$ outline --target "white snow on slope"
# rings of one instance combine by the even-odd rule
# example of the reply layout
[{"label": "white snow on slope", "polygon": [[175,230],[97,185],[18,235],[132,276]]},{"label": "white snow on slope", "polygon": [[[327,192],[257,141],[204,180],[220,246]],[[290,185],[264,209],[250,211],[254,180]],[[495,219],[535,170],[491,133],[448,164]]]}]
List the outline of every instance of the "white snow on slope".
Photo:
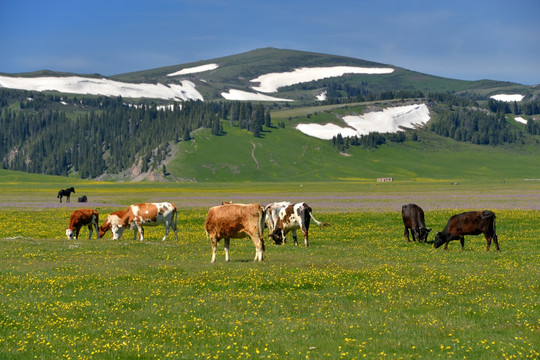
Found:
[{"label": "white snow on slope", "polygon": [[213,70],[219,67],[219,65],[214,63],[212,64],[207,64],[195,67],[189,68],[185,68],[179,71],[172,73],[168,74],[167,76],[172,77],[180,75],[184,75],[189,74],[203,72]]},{"label": "white snow on slope", "polygon": [[172,84],[168,85],[143,83],[139,84],[121,82],[107,79],[87,78],[75,76],[67,77],[37,77],[29,78],[0,76],[0,87],[37,91],[53,90],[68,93],[101,95],[112,96],[120,96],[130,98],[154,98],[180,100],[204,100],[201,94],[197,91],[193,82],[185,80],[178,84]]},{"label": "white snow on slope", "polygon": [[232,89],[227,92],[222,92],[221,95],[224,98],[228,100],[251,101],[294,101],[290,99],[279,98],[266,95],[258,93],[254,93],[233,89]]},{"label": "white snow on slope", "polygon": [[300,124],[295,127],[307,135],[326,140],[329,140],[340,134],[344,137],[358,136],[365,135],[371,132],[381,132],[381,133],[401,131],[400,127],[413,128],[424,125],[430,120],[429,111],[428,107],[424,104],[411,105],[384,109],[383,111],[373,112],[357,116],[346,116],[342,118],[349,127],[341,127],[331,123],[323,125],[317,124]]},{"label": "white snow on slope", "polygon": [[515,119],[515,121],[523,124],[527,124],[527,120],[521,117],[515,117],[514,121]]},{"label": "white snow on slope", "polygon": [[278,88],[291,85],[318,80],[331,77],[338,77],[348,73],[361,74],[386,74],[391,73],[395,70],[392,68],[374,68],[343,66],[335,66],[333,67],[328,67],[298,68],[291,72],[273,73],[262,75],[252,80],[253,83],[260,83],[260,85],[252,88],[257,91],[268,93],[278,92]]},{"label": "white snow on slope", "polygon": [[524,97],[524,95],[516,94],[497,94],[499,95],[494,95],[489,98],[491,98],[498,101],[508,102],[521,101]]}]

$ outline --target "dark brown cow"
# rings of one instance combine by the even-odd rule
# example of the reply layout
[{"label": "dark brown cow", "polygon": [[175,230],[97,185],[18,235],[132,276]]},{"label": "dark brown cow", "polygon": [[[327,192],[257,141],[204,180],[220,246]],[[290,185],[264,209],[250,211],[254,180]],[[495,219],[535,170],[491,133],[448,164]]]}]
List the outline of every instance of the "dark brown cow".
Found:
[{"label": "dark brown cow", "polygon": [[93,230],[92,225],[96,230],[98,240],[100,237],[98,229],[98,212],[93,209],[80,209],[74,211],[71,215],[69,225],[66,229],[66,234],[69,239],[78,239],[79,233],[82,226],[88,226],[89,231],[89,235],[88,239],[90,239],[92,235]]},{"label": "dark brown cow", "polygon": [[459,239],[461,243],[462,249],[464,249],[464,235],[475,235],[484,234],[487,242],[487,246],[486,251],[489,251],[492,239],[494,240],[497,250],[500,250],[496,233],[495,214],[491,211],[486,210],[482,211],[476,211],[466,212],[452,216],[448,221],[446,226],[442,232],[437,233],[435,238],[434,247],[437,248],[444,244],[445,245],[444,249],[447,249],[449,241]]},{"label": "dark brown cow", "polygon": [[429,228],[426,228],[425,224],[424,213],[421,207],[415,204],[407,204],[402,206],[402,215],[403,223],[405,228],[404,235],[408,242],[410,242],[409,235],[409,229],[411,230],[411,234],[414,241],[422,242],[426,242],[429,232],[433,229]]},{"label": "dark brown cow", "polygon": [[208,212],[205,224],[206,235],[210,238],[212,247],[212,257],[211,262],[214,263],[216,259],[217,243],[224,238],[225,260],[230,261],[229,251],[230,239],[250,237],[256,248],[256,253],[254,261],[262,261],[265,249],[263,237],[263,232],[265,219],[263,207],[258,204],[234,204],[226,204],[210,208]]},{"label": "dark brown cow", "polygon": [[286,236],[288,232],[292,231],[295,245],[298,245],[296,230],[299,229],[303,232],[304,238],[304,244],[307,248],[309,244],[309,230],[310,220],[313,219],[318,226],[326,226],[330,224],[319,222],[312,214],[312,208],[305,203],[296,203],[283,208],[279,211],[279,215],[273,232],[269,236],[273,239],[276,244],[286,243]]}]

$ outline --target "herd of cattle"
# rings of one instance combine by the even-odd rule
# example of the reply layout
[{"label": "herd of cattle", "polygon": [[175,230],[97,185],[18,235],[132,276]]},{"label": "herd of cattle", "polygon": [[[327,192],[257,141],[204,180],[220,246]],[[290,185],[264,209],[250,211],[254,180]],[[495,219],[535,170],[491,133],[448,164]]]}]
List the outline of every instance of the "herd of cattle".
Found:
[{"label": "herd of cattle", "polygon": [[[309,229],[311,218],[318,226],[326,226],[330,224],[318,221],[313,215],[312,208],[304,202],[293,204],[285,201],[271,203],[265,206],[254,204],[225,203],[209,208],[205,224],[206,233],[212,244],[212,263],[216,260],[217,243],[224,239],[225,260],[230,261],[229,251],[230,239],[251,237],[256,249],[255,261],[263,261],[265,248],[263,236],[264,227],[268,227],[268,236],[277,244],[285,244],[287,233],[292,232],[294,244],[298,245],[296,230],[301,230],[304,237],[304,244],[307,248],[309,241]],[[144,240],[144,226],[165,225],[164,242],[172,228],[177,241],[177,207],[170,202],[144,203],[130,205],[124,210],[114,212],[109,215],[103,225],[99,226],[99,213],[93,209],[79,209],[72,212],[66,234],[69,239],[77,239],[81,228],[87,225],[90,239],[95,228],[98,238],[103,237],[107,231],[111,230],[114,240],[118,240],[123,234],[124,230],[128,227],[134,231],[134,241],[139,233],[140,242]],[[491,210],[465,212],[451,217],[443,230],[436,235],[433,246],[437,248],[444,244],[446,250],[451,240],[459,240],[464,249],[464,235],[473,235],[484,234],[487,242],[487,251],[489,251],[492,239],[495,243],[496,249],[500,251],[495,226],[495,215]],[[404,236],[410,242],[409,229],[414,241],[425,242],[431,229],[425,227],[424,211],[417,204],[407,204],[402,206],[402,218],[405,229]]]}]

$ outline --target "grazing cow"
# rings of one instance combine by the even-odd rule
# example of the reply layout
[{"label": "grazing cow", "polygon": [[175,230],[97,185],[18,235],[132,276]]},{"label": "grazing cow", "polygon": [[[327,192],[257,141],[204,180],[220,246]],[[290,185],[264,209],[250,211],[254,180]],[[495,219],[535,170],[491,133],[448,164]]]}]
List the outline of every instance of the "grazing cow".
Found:
[{"label": "grazing cow", "polygon": [[422,242],[426,242],[429,232],[433,229],[425,227],[424,213],[421,207],[415,204],[407,204],[402,206],[402,216],[404,227],[405,227],[404,234],[408,242],[410,242],[409,235],[409,229],[411,230],[411,234],[414,241]]},{"label": "grazing cow", "polygon": [[98,240],[100,237],[98,229],[98,224],[99,220],[97,211],[93,209],[80,209],[76,210],[71,214],[68,228],[66,228],[66,234],[69,239],[78,239],[79,233],[82,226],[88,226],[89,231],[89,235],[88,239],[90,239],[92,235],[93,230],[92,225],[96,230]]},{"label": "grazing cow", "polygon": [[85,202],[89,201],[88,200],[86,195],[82,195],[84,196],[78,198],[78,202],[80,203]]},{"label": "grazing cow", "polygon": [[126,211],[127,210],[122,210],[111,213],[110,215],[109,215],[103,225],[99,227],[99,235],[101,239],[104,236],[106,232],[112,229],[112,226],[118,226],[119,223],[121,218],[125,215]]},{"label": "grazing cow", "polygon": [[486,251],[489,251],[492,239],[494,240],[497,250],[500,250],[496,233],[495,214],[491,211],[486,210],[482,211],[476,211],[466,212],[452,216],[448,221],[446,226],[442,232],[437,233],[433,247],[438,248],[444,243],[445,245],[444,249],[447,249],[449,241],[459,239],[463,250],[464,248],[464,235],[476,235],[483,233],[487,242],[487,247]]},{"label": "grazing cow", "polygon": [[75,193],[75,191],[74,187],[69,187],[71,188],[60,190],[58,193],[57,198],[61,199],[60,200],[60,203],[62,203],[62,197],[67,197],[67,201],[65,202],[69,203],[70,201],[70,195],[71,193]]},{"label": "grazing cow", "polygon": [[165,226],[165,234],[162,240],[163,242],[167,237],[171,227],[173,230],[175,235],[175,239],[178,240],[177,227],[177,208],[174,204],[166,202],[160,203],[144,203],[131,205],[126,209],[124,214],[119,220],[117,225],[111,224],[113,236],[113,240],[118,240],[122,235],[125,228],[129,225],[134,231],[134,241],[137,237],[137,229],[140,234],[140,241],[144,241],[144,230],[143,226],[156,226],[162,224]]},{"label": "grazing cow", "polygon": [[264,209],[265,213],[266,225],[269,230],[269,238],[274,231],[279,217],[279,213],[282,208],[286,208],[288,206],[292,204],[286,200],[281,202],[274,202],[267,205]]},{"label": "grazing cow", "polygon": [[249,237],[253,240],[256,250],[254,261],[262,261],[265,249],[263,234],[265,218],[264,210],[260,204],[242,204],[236,203],[234,204],[226,204],[210,208],[206,217],[205,228],[207,236],[211,240],[212,250],[212,257],[211,262],[214,263],[216,259],[217,244],[219,240],[224,239],[225,258],[226,262],[230,260],[229,252],[230,238],[236,238],[234,239]]},{"label": "grazing cow", "polygon": [[298,245],[296,230],[301,229],[304,236],[304,245],[308,247],[308,233],[311,218],[320,226],[326,226],[330,224],[319,222],[312,214],[312,209],[305,203],[295,203],[297,204],[292,204],[280,210],[278,219],[274,231],[269,235],[277,244],[282,243],[286,243],[286,234],[292,230],[295,245]]}]

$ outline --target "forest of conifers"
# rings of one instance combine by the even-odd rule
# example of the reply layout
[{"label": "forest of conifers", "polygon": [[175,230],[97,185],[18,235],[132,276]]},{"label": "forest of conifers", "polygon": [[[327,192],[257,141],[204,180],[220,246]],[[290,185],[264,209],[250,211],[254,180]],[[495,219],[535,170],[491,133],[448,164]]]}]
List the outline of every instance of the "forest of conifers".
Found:
[{"label": "forest of conifers", "polygon": [[[190,141],[192,131],[202,128],[210,128],[213,135],[223,135],[223,126],[220,120],[227,120],[232,125],[251,131],[254,136],[260,136],[263,126],[271,127],[270,109],[262,105],[248,102],[211,102],[191,101],[164,107],[151,101],[143,101],[135,105],[126,103],[121,97],[89,96],[61,96],[35,92],[0,89],[0,157],[2,168],[44,174],[66,176],[71,173],[76,173],[82,178],[94,178],[104,174],[116,174],[128,169],[137,163],[141,164],[143,172],[159,168],[173,145],[181,141]],[[421,98],[430,104],[430,111],[435,112],[434,120],[429,123],[428,129],[442,136],[450,137],[456,140],[489,145],[528,141],[525,134],[505,121],[505,113],[530,115],[540,113],[540,102],[528,102],[507,104],[491,100],[483,109],[473,100],[448,94],[423,94],[418,91],[374,94],[350,94],[354,96],[327,99],[326,103],[343,103],[370,100]],[[362,138],[333,139],[333,145],[341,151],[350,146],[359,145],[375,147],[387,141],[403,141],[407,138],[402,134],[371,134]],[[530,120],[526,127],[526,134],[540,134],[540,123]],[[415,141],[418,135],[414,132],[410,137]]]}]

